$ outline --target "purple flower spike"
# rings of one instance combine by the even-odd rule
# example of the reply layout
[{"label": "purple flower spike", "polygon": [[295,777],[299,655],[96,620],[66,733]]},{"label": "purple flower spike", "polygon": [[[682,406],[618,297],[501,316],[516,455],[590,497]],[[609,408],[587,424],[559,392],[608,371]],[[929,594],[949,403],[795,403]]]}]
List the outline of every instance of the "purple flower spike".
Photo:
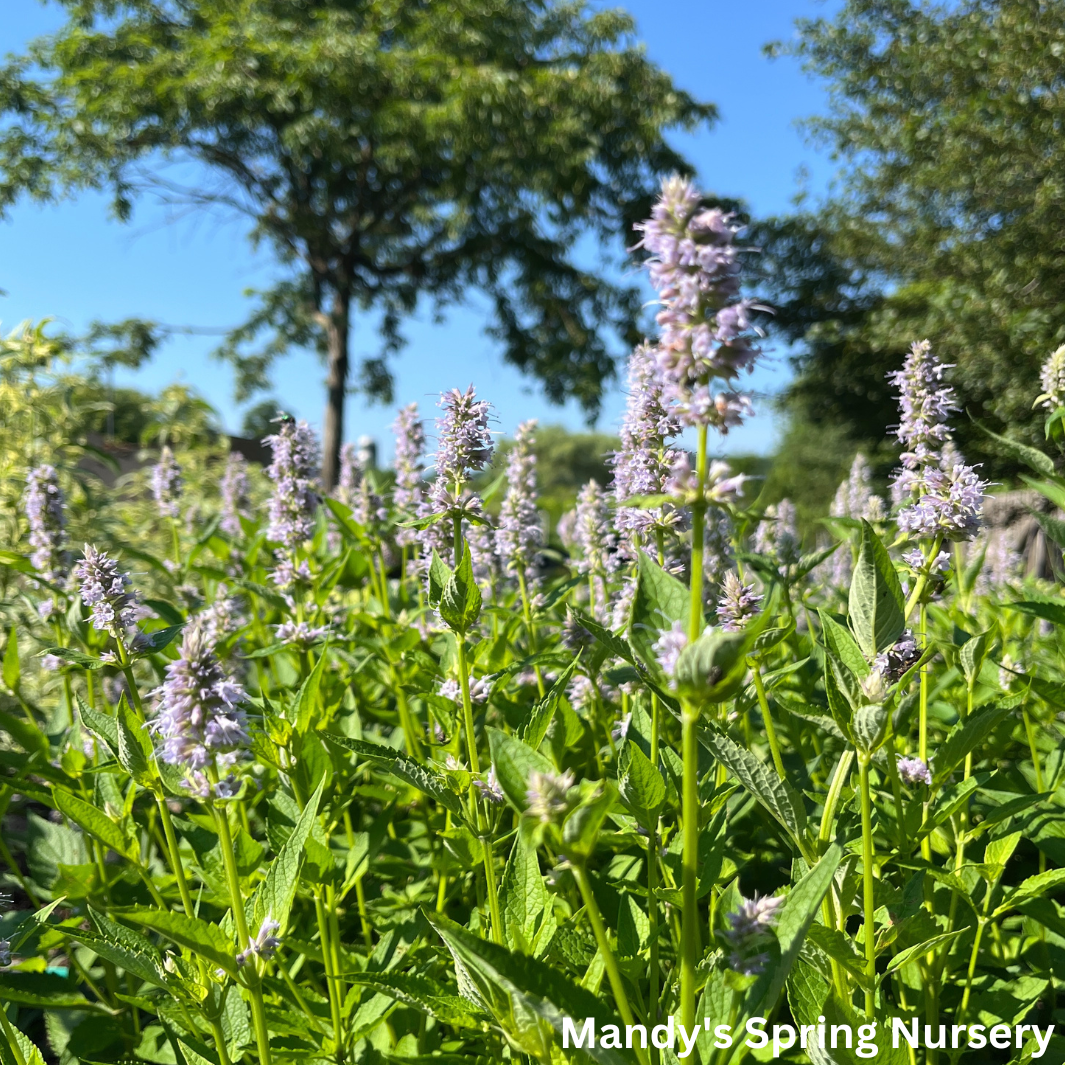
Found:
[{"label": "purple flower spike", "polygon": [[181,466],[177,463],[169,446],[164,445],[161,450],[159,462],[152,468],[152,492],[160,515],[169,518],[177,518],[180,513],[180,501],[183,490],[183,480]]},{"label": "purple flower spike", "polygon": [[[421,514],[425,491],[424,478],[424,460],[426,441],[424,424],[419,417],[418,404],[412,403],[400,409],[392,426],[395,437],[395,484],[393,499],[395,507],[409,519]],[[412,546],[420,541],[417,530],[407,528],[396,530],[396,541],[401,546]]]},{"label": "purple flower spike", "polygon": [[85,605],[92,608],[92,624],[95,629],[108,632],[118,640],[125,640],[126,634],[146,614],[136,593],[129,590],[129,575],[120,571],[116,562],[105,553],[97,550],[93,545],[84,544],[84,558],[74,568],[73,575],[80,583],[81,596]]},{"label": "purple flower spike", "polygon": [[220,529],[231,536],[238,536],[242,533],[241,517],[247,516],[248,498],[248,483],[247,462],[241,453],[231,451],[227,457],[226,466],[220,482],[221,508]]},{"label": "purple flower spike", "polygon": [[319,450],[317,441],[306,421],[297,422],[289,416],[282,416],[277,433],[266,437],[263,441],[272,448],[273,459],[266,472],[274,484],[274,492],[269,505],[268,537],[292,552],[311,536],[319,503]]},{"label": "purple flower spike", "polygon": [[897,767],[901,780],[908,785],[913,786],[919,784],[931,786],[932,782],[932,777],[929,767],[920,758],[898,757]]},{"label": "purple flower spike", "polygon": [[65,497],[59,485],[57,472],[52,465],[41,465],[30,470],[27,475],[23,504],[29,525],[29,541],[32,548],[30,560],[37,572],[47,581],[61,585],[65,582],[69,567],[69,557],[66,547]]},{"label": "purple flower spike", "polygon": [[220,765],[227,766],[251,743],[246,728],[246,715],[242,707],[247,697],[241,685],[228,675],[215,655],[211,641],[203,626],[191,625],[184,631],[179,658],[166,666],[166,680],[153,694],[158,700],[156,717],[148,725],[161,741],[159,755],[165,762],[194,771]]},{"label": "purple flower spike", "polygon": [[717,607],[717,619],[722,630],[729,632],[742,631],[750,620],[758,613],[763,596],[756,593],[754,585],[744,584],[731,569],[725,574],[722,591]]},{"label": "purple flower spike", "polygon": [[533,450],[537,421],[531,420],[518,425],[514,446],[508,454],[506,471],[507,489],[500,513],[498,529],[495,534],[496,550],[508,574],[523,574],[527,588],[532,588],[537,580],[536,559],[544,536],[538,507],[537,460]]}]

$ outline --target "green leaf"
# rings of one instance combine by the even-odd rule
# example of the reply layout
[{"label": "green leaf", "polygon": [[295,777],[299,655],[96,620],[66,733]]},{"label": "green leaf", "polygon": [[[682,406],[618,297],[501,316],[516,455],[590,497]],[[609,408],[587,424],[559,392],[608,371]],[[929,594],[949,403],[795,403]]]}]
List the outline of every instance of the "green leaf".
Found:
[{"label": "green leaf", "polygon": [[637,563],[637,585],[633,605],[630,640],[645,664],[659,675],[661,671],[653,647],[661,630],[669,630],[675,622],[688,620],[690,595],[684,584],[661,567],[646,552],[640,551]]},{"label": "green leaf", "polygon": [[1004,455],[1028,466],[1043,477],[1057,480],[1054,462],[1051,458],[1035,448],[1013,440],[992,431],[979,421],[973,418],[974,423],[989,437],[999,445],[998,450]]},{"label": "green leaf", "polygon": [[101,958],[145,982],[167,990],[172,990],[175,982],[163,966],[161,953],[147,938],[110,920],[105,916],[92,909],[91,914],[98,930],[80,929],[63,929],[64,933],[90,949]]},{"label": "green leaf", "polygon": [[866,677],[872,668],[849,630],[839,623],[825,610],[821,609],[819,613],[822,629],[822,636],[824,644],[847,669],[858,678]]},{"label": "green leaf", "polygon": [[105,813],[64,789],[55,788],[53,792],[54,801],[58,810],[88,833],[119,854],[132,859],[136,858],[135,844],[129,839],[121,827],[109,818]]},{"label": "green leaf", "polygon": [[337,746],[344,748],[373,763],[379,768],[399,778],[418,790],[430,796],[454,814],[462,816],[462,808],[456,795],[448,789],[443,778],[395,749],[378,744],[322,731],[321,737]]},{"label": "green leaf", "polygon": [[870,524],[863,519],[860,555],[851,582],[849,601],[850,622],[859,646],[868,660],[895,643],[905,628],[905,601],[898,576],[890,557]]},{"label": "green leaf", "polygon": [[780,780],[774,770],[768,768],[751,752],[735,743],[731,738],[712,725],[698,731],[700,741],[782,825],[798,842],[804,835],[806,824],[806,811],[801,797],[788,782]]},{"label": "green leaf", "polygon": [[936,785],[941,784],[969,753],[979,747],[1010,712],[1010,708],[1000,705],[984,705],[974,712],[966,721],[957,723],[935,752],[933,760],[933,780]]},{"label": "green leaf", "polygon": [[111,664],[100,659],[83,653],[71,648],[55,646],[48,646],[38,653],[37,657],[44,657],[50,655],[57,657],[89,670],[97,670]]},{"label": "green leaf", "polygon": [[468,543],[464,539],[462,557],[459,565],[449,578],[443,589],[439,605],[440,616],[458,634],[465,635],[480,615],[482,604],[481,592],[473,573],[472,559]]},{"label": "green leaf", "polygon": [[620,658],[630,663],[635,663],[635,657],[632,649],[625,639],[608,629],[586,613],[577,608],[570,607],[567,612],[602,645],[612,656]]},{"label": "green leaf", "polygon": [[555,773],[555,767],[548,758],[517,738],[491,727],[487,729],[491,760],[501,787],[509,800],[522,813],[527,807],[526,793],[530,774],[534,771],[542,773]]},{"label": "green leaf", "polygon": [[[1060,625],[1065,625],[1065,604],[1059,600],[1055,601],[1047,600],[1030,600],[1002,604],[1005,608],[1027,614]],[[1062,522],[1063,530],[1065,530],[1065,522]]]},{"label": "green leaf", "polygon": [[475,1028],[484,1030],[488,1017],[467,1000],[453,993],[451,989],[428,977],[409,973],[379,972],[350,974],[346,979],[354,985],[367,987],[390,997],[434,1018],[441,1023],[460,1028]]},{"label": "green leaf", "polygon": [[177,944],[203,957],[235,978],[237,971],[235,956],[236,949],[232,941],[218,925],[181,913],[144,908],[123,911],[121,915],[123,919],[156,931]]},{"label": "green leaf", "polygon": [[644,753],[637,743],[627,740],[622,747],[618,760],[618,786],[621,797],[628,806],[634,810],[644,827],[650,827],[652,820],[656,818],[666,798],[665,783],[659,770]]},{"label": "green leaf", "polygon": [[561,672],[544,698],[534,703],[517,731],[518,738],[535,749],[539,747],[545,736],[552,720],[560,698],[565,694],[570,680],[580,661],[580,652]]},{"label": "green leaf", "polygon": [[434,549],[432,553],[429,570],[429,585],[428,594],[429,604],[434,607],[439,606],[444,590],[452,576],[452,570],[440,557]]},{"label": "green leaf", "polygon": [[320,686],[327,657],[326,649],[323,649],[313,669],[300,688],[295,703],[294,726],[297,732],[302,735],[308,731],[318,705]]},{"label": "green leaf", "polygon": [[13,691],[17,691],[20,683],[21,673],[16,626],[12,625],[10,629],[2,665],[2,676],[5,684]]},{"label": "green leaf", "polygon": [[326,780],[324,775],[315,792],[305,806],[292,832],[279,853],[271,863],[264,879],[257,889],[253,899],[253,912],[257,928],[268,917],[280,924],[280,934],[284,934],[298,885],[300,865],[303,857],[304,847],[315,820]]},{"label": "green leaf", "polygon": [[1051,869],[1025,879],[999,907],[994,913],[996,917],[1014,908],[1024,901],[1043,896],[1049,892],[1058,890],[1065,885],[1065,869]]},{"label": "green leaf", "polygon": [[593,785],[586,781],[580,786],[581,801],[568,815],[563,825],[562,848],[568,857],[588,859],[594,853],[603,822],[614,807],[617,796],[613,785],[608,781],[599,781]]},{"label": "green leaf", "polygon": [[721,702],[733,697],[747,672],[746,654],[756,635],[748,631],[728,632],[715,627],[706,629],[695,642],[684,647],[678,658],[674,675],[677,691],[698,701]]},{"label": "green leaf", "polygon": [[937,935],[901,951],[890,960],[884,973],[879,977],[880,981],[888,974],[895,971],[912,960],[929,953],[941,946],[954,940],[965,933],[966,929],[960,929],[955,931]]},{"label": "green leaf", "polygon": [[993,629],[989,629],[979,634],[973,636],[964,643],[959,652],[959,662],[968,684],[972,685],[978,676],[991,644]]},{"label": "green leaf", "polygon": [[8,941],[8,949],[12,954],[17,953],[20,947],[35,933],[47,924],[47,919],[51,914],[65,899],[59,898],[38,910],[20,922],[16,928],[5,936]]},{"label": "green leaf", "polygon": [[154,780],[156,775],[153,770],[153,749],[143,723],[138,720],[131,709],[124,691],[120,697],[116,713],[115,723],[117,735],[117,757],[120,764],[138,783],[147,784]]},{"label": "green leaf", "polygon": [[[425,916],[452,954],[461,993],[493,1016],[513,1044],[523,1052],[543,1061],[553,1060],[552,1045],[560,1045],[564,1019],[579,1020],[591,1017],[598,1026],[620,1023],[604,1007],[600,998],[543,962],[524,954],[517,954],[479,937],[440,914],[425,912]],[[631,1065],[632,1055],[603,1047],[597,1039],[595,1048],[586,1048],[587,1056],[601,1065]]]},{"label": "green leaf", "polygon": [[544,885],[536,850],[524,832],[519,831],[516,835],[500,886],[499,903],[507,943],[510,949],[535,956],[541,955],[547,948],[557,925],[554,913],[553,898]]},{"label": "green leaf", "polygon": [[866,753],[874,753],[885,741],[891,711],[885,703],[863,704],[854,711],[851,722],[851,731],[856,747]]}]

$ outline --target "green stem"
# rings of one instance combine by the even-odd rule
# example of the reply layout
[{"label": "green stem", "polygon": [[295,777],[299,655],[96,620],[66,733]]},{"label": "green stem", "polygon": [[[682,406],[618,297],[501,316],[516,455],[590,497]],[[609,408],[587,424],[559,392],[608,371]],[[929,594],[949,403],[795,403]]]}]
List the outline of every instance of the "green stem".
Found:
[{"label": "green stem", "polygon": [[927,556],[925,565],[921,570],[914,588],[905,606],[905,619],[908,620],[916,605],[921,602],[930,576],[930,565],[939,554],[943,538],[941,534],[934,539],[931,553]]},{"label": "green stem", "polygon": [[3,1003],[0,1003],[0,1026],[2,1026],[5,1037],[9,1045],[17,1065],[27,1065],[26,1059],[8,1018]]},{"label": "green stem", "polygon": [[876,971],[874,864],[872,817],[869,770],[870,756],[860,752],[858,756],[861,799],[863,859],[863,882],[865,966],[867,985],[865,992],[865,1009],[868,1019],[872,1020],[875,1012],[875,996],[873,988],[875,983]]},{"label": "green stem", "polygon": [[216,1019],[212,1018],[209,1022],[211,1027],[217,1053],[219,1057],[220,1065],[231,1065],[231,1060],[229,1056],[225,1038],[220,1022]]},{"label": "green stem", "polygon": [[[635,1018],[631,1009],[615,956],[609,943],[604,923],[589,880],[583,861],[572,861],[572,868],[599,950],[602,955],[610,984],[622,1019],[626,1025],[635,1025]],[[635,1050],[640,1062],[646,1061],[646,1052],[637,1046]]]},{"label": "green stem", "polygon": [[343,1037],[341,1006],[337,975],[334,970],[329,923],[319,890],[315,892],[314,899],[323,962],[326,974],[330,1012],[338,1058]]},{"label": "green stem", "polygon": [[785,781],[785,771],[782,761],[776,732],[770,711],[766,692],[760,670],[760,663],[751,658],[748,663],[751,667],[754,684],[768,739],[774,764],[780,779]]},{"label": "green stem", "polygon": [[680,987],[681,1022],[689,1029],[694,1025],[696,968],[700,954],[700,929],[697,905],[697,868],[699,829],[697,711],[685,700],[682,710],[683,793],[682,800],[682,907],[681,979]]},{"label": "green stem", "polygon": [[181,860],[178,842],[168,807],[162,794],[156,792],[155,796],[165,837],[171,865],[177,884],[183,907],[187,916],[194,916],[193,903]]},{"label": "green stem", "polygon": [[[647,858],[648,867],[647,876],[648,891],[649,951],[648,976],[649,988],[647,1021],[649,1026],[657,1025],[659,1013],[659,986],[660,976],[659,953],[659,901],[656,895],[657,884],[658,836],[656,819],[652,819],[648,829]],[[657,1059],[657,1055],[653,1049],[651,1053],[652,1063]]]}]

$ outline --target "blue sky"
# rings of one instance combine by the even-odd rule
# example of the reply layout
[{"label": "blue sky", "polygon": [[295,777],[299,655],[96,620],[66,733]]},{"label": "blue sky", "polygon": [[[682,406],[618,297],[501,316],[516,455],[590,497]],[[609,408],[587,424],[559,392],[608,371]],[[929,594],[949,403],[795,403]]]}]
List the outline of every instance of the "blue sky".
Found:
[{"label": "blue sky", "polygon": [[[105,197],[89,194],[56,206],[18,204],[0,229],[0,321],[5,332],[24,319],[52,316],[67,329],[78,330],[94,319],[115,320],[136,316],[176,325],[227,328],[242,322],[251,308],[243,290],[265,284],[271,276],[270,260],[249,250],[242,223],[195,215],[171,222],[163,209],[141,201],[129,226],[110,221]],[[717,103],[722,118],[712,130],[673,140],[695,163],[704,189],[744,199],[758,215],[786,211],[801,186],[816,196],[827,185],[832,164],[806,141],[796,121],[825,109],[824,87],[809,80],[791,59],[769,61],[760,52],[766,41],[791,38],[795,18],[823,14],[833,6],[811,0],[627,0],[649,55],[694,96]],[[546,403],[535,386],[502,363],[494,343],[483,334],[484,312],[474,302],[451,310],[442,325],[421,314],[403,328],[409,343],[394,362],[397,404],[416,401],[429,410],[440,390],[472,383],[496,407],[499,429],[506,432],[529,416],[579,429],[584,419],[574,403],[561,408]],[[239,430],[241,411],[232,400],[232,373],[208,354],[217,340],[202,335],[171,339],[148,368],[118,374],[115,381],[153,390],[177,379],[195,388],[216,407],[227,430]],[[756,396],[757,416],[722,442],[721,451],[764,452],[772,449],[777,428],[766,396],[787,381],[784,353],[770,352],[748,384]],[[324,370],[314,357],[298,352],[276,365],[273,392],[292,411],[316,425],[321,421]],[[19,51],[26,41],[59,25],[62,12],[54,5],[31,0],[5,0],[0,52]],[[347,404],[347,439],[366,433],[378,440],[384,458],[392,454],[388,428],[394,412],[352,395]],[[598,426],[606,431],[617,425],[625,400],[619,384],[607,397]],[[356,354],[377,350],[369,322],[357,322],[352,346]]]}]

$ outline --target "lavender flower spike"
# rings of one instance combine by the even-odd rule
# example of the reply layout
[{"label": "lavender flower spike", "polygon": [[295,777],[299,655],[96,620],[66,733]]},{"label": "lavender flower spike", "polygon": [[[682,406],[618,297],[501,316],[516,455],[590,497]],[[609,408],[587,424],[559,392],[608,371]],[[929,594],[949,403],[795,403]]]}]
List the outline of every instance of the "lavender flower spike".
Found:
[{"label": "lavender flower spike", "polygon": [[1041,369],[1041,384],[1043,388],[1043,394],[1037,397],[1035,403],[1043,405],[1046,409],[1053,410],[1065,405],[1065,344],[1053,351]]},{"label": "lavender flower spike", "polygon": [[[424,458],[426,442],[424,424],[419,417],[418,404],[412,403],[400,409],[392,426],[395,437],[395,487],[393,493],[393,501],[397,510],[407,517],[413,517],[419,513],[424,500]],[[419,542],[416,529],[402,528],[396,531],[396,541],[402,547],[411,546]]]},{"label": "lavender flower spike", "polygon": [[115,561],[92,545],[84,544],[84,558],[74,567],[73,575],[80,583],[81,596],[85,605],[92,608],[92,624],[95,629],[108,632],[118,640],[124,640],[127,632],[144,616],[144,611],[135,592],[129,590],[129,575],[120,571]]},{"label": "lavender flower spike", "polygon": [[717,209],[702,209],[702,198],[691,182],[676,175],[663,182],[662,192],[649,220],[635,227],[644,233],[640,244],[649,254],[650,280],[658,292],[662,308],[657,317],[661,332],[655,358],[665,397],[679,418],[687,425],[711,425],[723,430],[740,422],[749,405],[746,397],[730,392],[713,393],[714,381],[729,382],[752,365],[759,353],[752,342],[751,301],[740,299],[739,254],[734,216]]},{"label": "lavender flower spike", "polygon": [[32,550],[30,560],[37,572],[47,581],[61,585],[65,581],[69,566],[69,559],[66,547],[65,497],[58,483],[57,471],[50,465],[41,465],[30,470],[27,475],[26,488],[23,499],[26,516],[29,524],[29,540]]},{"label": "lavender flower spike", "polygon": [[542,528],[537,503],[537,460],[533,449],[537,422],[531,419],[518,426],[514,446],[507,457],[507,490],[501,509],[496,537],[496,548],[507,573],[523,575],[526,588],[532,587],[536,579],[535,561],[543,538]]},{"label": "lavender flower spike", "polygon": [[729,632],[742,631],[748,623],[758,612],[763,596],[755,592],[755,586],[746,584],[740,580],[735,572],[730,570],[725,574],[722,593],[717,606],[717,619],[722,630]]},{"label": "lavender flower spike", "polygon": [[272,448],[273,458],[266,475],[274,482],[274,492],[269,505],[268,537],[292,552],[309,538],[313,530],[319,500],[318,487],[319,447],[312,431],[305,421],[297,422],[289,416],[282,416],[277,433],[266,437],[263,441]]},{"label": "lavender flower spike", "polygon": [[343,444],[340,450],[340,469],[335,493],[338,500],[346,506],[352,507],[355,500],[356,489],[360,478],[360,471],[357,456],[357,449],[353,443],[349,442]]},{"label": "lavender flower spike", "polygon": [[161,739],[160,756],[165,762],[192,770],[231,765],[239,753],[250,744],[245,711],[241,708],[247,697],[242,687],[226,673],[215,654],[208,634],[202,626],[190,626],[184,631],[179,658],[166,667],[166,681],[152,694],[158,698],[157,714],[149,726]]},{"label": "lavender flower spike", "polygon": [[183,480],[181,466],[177,463],[169,446],[164,445],[161,450],[159,462],[152,468],[152,492],[159,512],[163,517],[176,518],[180,515],[180,500],[183,490]]},{"label": "lavender flower spike", "polygon": [[238,536],[242,533],[241,517],[246,515],[248,500],[248,485],[247,462],[242,454],[232,451],[227,456],[225,469],[220,482],[221,512],[220,529],[231,536]]}]

